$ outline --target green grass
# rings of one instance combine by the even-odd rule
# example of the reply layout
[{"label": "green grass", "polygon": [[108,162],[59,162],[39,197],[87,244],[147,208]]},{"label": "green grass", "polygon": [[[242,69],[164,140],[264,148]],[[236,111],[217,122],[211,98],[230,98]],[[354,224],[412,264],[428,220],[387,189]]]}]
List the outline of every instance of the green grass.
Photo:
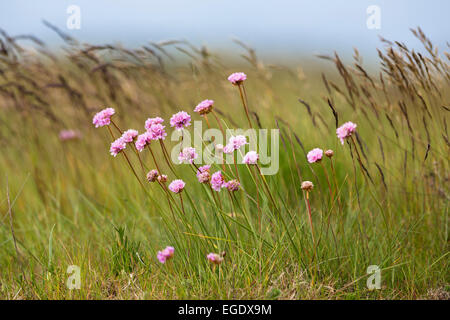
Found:
[{"label": "green grass", "polygon": [[[223,66],[228,64],[204,52],[191,51],[195,58],[187,64],[173,65],[158,47],[155,54],[135,51],[136,58],[116,48],[107,52],[90,52],[98,61],[93,60],[76,45],[67,43],[71,57],[55,60],[43,56],[38,59],[27,57],[15,68],[14,61],[15,50],[10,43],[9,54],[0,63],[5,72],[0,81],[0,166],[1,170],[0,207],[0,298],[7,299],[387,299],[449,298],[448,204],[449,194],[448,129],[449,74],[448,61],[430,51],[426,62],[408,62],[407,53],[396,45],[395,50],[404,54],[402,61],[385,51],[382,82],[377,74],[367,76],[355,65],[343,67],[335,60],[339,72],[330,69],[331,64],[322,64],[298,76],[294,68],[264,67],[256,57],[248,55],[249,65]],[[276,175],[265,177],[275,204],[262,184],[261,176],[256,179],[245,165],[238,166],[242,189],[232,202],[226,190],[220,191],[220,205],[213,200],[210,190],[198,182],[189,165],[176,165],[176,173],[187,183],[183,194],[184,214],[177,196],[173,194],[173,214],[165,194],[156,183],[148,183],[135,155],[128,147],[128,155],[145,186],[143,191],[121,154],[114,158],[108,154],[111,138],[105,128],[95,129],[91,123],[93,114],[104,106],[116,108],[115,121],[121,129],[132,128],[142,131],[145,119],[155,116],[164,116],[170,138],[168,118],[179,110],[189,111],[195,121],[202,119],[191,110],[203,99],[215,99],[215,109],[227,128],[247,127],[247,122],[237,88],[227,83],[226,78],[231,72],[242,70],[249,75],[245,84],[251,111],[256,112],[262,128],[280,128],[280,169]],[[336,110],[339,122],[352,121],[358,124],[356,145],[370,178],[364,176],[353,147],[353,160],[349,144],[341,145],[335,134],[335,120],[327,99]],[[315,147],[334,150],[335,184],[328,157],[323,159],[334,193],[340,195],[331,202],[323,167],[307,163],[305,152]],[[302,180],[310,180],[316,185],[310,196],[315,239],[313,244],[304,195],[300,187]],[[382,290],[369,291],[366,286],[368,265],[378,265],[382,270]],[[81,269],[81,290],[67,290],[68,265],[78,265]],[[156,252],[168,245],[175,246],[175,257],[163,266],[156,260]],[[78,129],[83,135],[80,140],[59,142],[58,131],[65,128]],[[208,252],[226,252],[225,261],[215,268],[205,259]],[[160,165],[172,181],[175,177],[164,162],[159,146],[153,147]],[[149,152],[145,149],[141,158],[149,169],[155,168]],[[231,165],[225,172],[229,178],[235,174]],[[160,54],[166,65],[158,64],[156,54]],[[115,68],[101,66],[109,60]],[[300,102],[299,97],[309,105],[310,111]],[[174,144],[165,139],[168,147]]]}]

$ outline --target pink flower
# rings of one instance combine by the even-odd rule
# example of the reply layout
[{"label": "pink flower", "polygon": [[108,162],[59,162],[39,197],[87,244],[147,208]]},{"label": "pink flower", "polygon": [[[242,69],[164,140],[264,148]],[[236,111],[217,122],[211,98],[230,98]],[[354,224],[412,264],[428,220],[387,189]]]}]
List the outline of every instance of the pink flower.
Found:
[{"label": "pink flower", "polygon": [[73,130],[61,130],[59,133],[59,139],[62,141],[72,140],[75,139],[79,139],[81,138],[81,134],[77,131]]},{"label": "pink flower", "polygon": [[137,137],[137,139],[135,143],[136,149],[140,152],[144,149],[147,144],[151,142],[152,137],[151,133],[147,132],[145,132]]},{"label": "pink flower", "polygon": [[207,256],[208,261],[214,264],[220,264],[222,263],[224,259],[221,255],[214,253],[209,253]]},{"label": "pink flower", "polygon": [[238,150],[241,147],[247,144],[248,144],[246,137],[242,135],[238,135],[236,136],[232,136],[229,140],[229,145],[231,145],[232,146],[234,150]]},{"label": "pink flower", "polygon": [[133,129],[128,129],[130,130],[125,131],[122,135],[123,140],[127,143],[131,143],[138,135],[138,131]]},{"label": "pink flower", "polygon": [[223,152],[227,154],[230,154],[234,152],[234,147],[232,145],[228,144],[227,145],[223,147]]},{"label": "pink flower", "polygon": [[319,148],[315,148],[308,152],[307,157],[309,163],[313,163],[317,162],[321,160],[323,156],[323,150]]},{"label": "pink flower", "polygon": [[115,158],[119,152],[120,153],[123,149],[127,148],[126,147],[126,143],[123,139],[122,137],[118,138],[118,139],[111,143],[110,152]]},{"label": "pink flower", "polygon": [[259,155],[254,151],[250,151],[244,156],[243,161],[243,163],[250,165],[252,164],[256,164],[259,159]]},{"label": "pink flower", "polygon": [[159,174],[157,170],[156,169],[152,169],[154,170],[149,171],[146,176],[148,181],[151,182],[155,182]]},{"label": "pink flower", "polygon": [[169,189],[173,192],[177,194],[183,191],[183,190],[185,186],[185,182],[179,179],[172,181],[169,185]]},{"label": "pink flower", "polygon": [[202,115],[208,114],[212,110],[214,101],[212,100],[204,100],[201,102],[195,107],[194,112],[196,112]]},{"label": "pink flower", "polygon": [[157,117],[153,118],[148,118],[145,122],[145,129],[148,130],[149,130],[152,125],[158,124],[162,124],[164,121],[165,120],[160,117]]},{"label": "pink flower", "polygon": [[344,144],[344,139],[345,139],[351,136],[354,131],[355,133],[357,125],[352,122],[349,121],[349,122],[344,123],[341,127],[337,128],[336,132],[337,136],[340,140],[342,145]]},{"label": "pink flower", "polygon": [[228,79],[232,84],[237,85],[238,85],[247,79],[247,77],[245,73],[239,72],[238,73],[234,73],[229,76]]},{"label": "pink flower", "polygon": [[107,108],[97,113],[93,118],[93,124],[94,124],[96,128],[107,125],[109,125],[111,121],[110,120],[111,116],[115,114],[115,110],[112,108]]},{"label": "pink flower", "polygon": [[231,181],[226,182],[224,186],[231,192],[238,191],[240,186],[240,185],[239,181],[235,180],[229,180]]},{"label": "pink flower", "polygon": [[167,246],[166,248],[161,251],[158,251],[157,256],[158,261],[163,264],[168,260],[169,260],[173,257],[174,253],[174,248],[170,246]]},{"label": "pink flower", "polygon": [[211,186],[214,190],[219,192],[225,185],[225,181],[221,171],[218,171],[211,175]]},{"label": "pink flower", "polygon": [[195,151],[195,148],[189,147],[185,148],[180,153],[178,157],[178,161],[179,159],[180,163],[187,162],[191,164],[195,161],[194,160],[198,157],[198,155]]},{"label": "pink flower", "polygon": [[209,182],[210,178],[210,165],[206,165],[199,167],[196,175],[200,183],[205,183]]},{"label": "pink flower", "polygon": [[166,127],[161,124],[156,123],[152,125],[151,125],[147,132],[151,134],[151,140],[164,140],[167,135],[164,128]]},{"label": "pink flower", "polygon": [[171,127],[175,127],[178,130],[184,129],[182,128],[190,126],[191,117],[190,116],[187,112],[181,111],[172,116],[170,120],[170,123]]},{"label": "pink flower", "polygon": [[167,182],[168,178],[167,175],[161,174],[163,175],[159,175],[158,178],[157,178],[160,183],[164,183]]}]

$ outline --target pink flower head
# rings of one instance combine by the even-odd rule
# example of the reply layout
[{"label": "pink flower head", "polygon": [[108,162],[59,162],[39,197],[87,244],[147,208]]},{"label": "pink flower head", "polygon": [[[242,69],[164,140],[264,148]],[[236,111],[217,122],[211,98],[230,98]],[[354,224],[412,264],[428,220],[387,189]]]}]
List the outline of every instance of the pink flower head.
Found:
[{"label": "pink flower head", "polygon": [[77,131],[73,130],[61,130],[59,133],[59,139],[62,141],[66,141],[70,140],[79,139],[81,138],[81,134]]},{"label": "pink flower head", "polygon": [[183,190],[185,186],[185,182],[179,179],[172,181],[169,185],[169,189],[173,192],[177,194],[183,191]]},{"label": "pink flower head", "polygon": [[157,123],[154,123],[156,124],[151,125],[149,129],[147,131],[151,136],[151,140],[164,140],[167,135],[167,134],[164,128],[166,127],[161,124]]},{"label": "pink flower head", "polygon": [[207,259],[213,264],[220,264],[222,263],[224,259],[221,255],[214,253],[210,253],[207,255]]},{"label": "pink flower head", "polygon": [[168,260],[169,260],[173,257],[174,253],[174,248],[170,246],[167,246],[166,248],[161,251],[158,251],[157,256],[158,261],[163,264]]},{"label": "pink flower head", "polygon": [[210,165],[205,165],[200,167],[199,167],[196,175],[200,183],[206,183],[210,181]]},{"label": "pink flower head", "polygon": [[131,143],[138,135],[138,131],[133,129],[128,129],[130,130],[125,131],[122,135],[123,140],[127,143]]},{"label": "pink flower head", "polygon": [[107,125],[109,125],[111,121],[110,120],[111,116],[115,114],[115,110],[112,108],[106,108],[96,114],[93,118],[93,124],[94,124],[96,128]]},{"label": "pink flower head", "polygon": [[259,159],[259,155],[254,151],[250,151],[244,156],[243,161],[243,163],[250,165],[252,164],[256,164]]},{"label": "pink flower head", "polygon": [[211,175],[211,186],[214,190],[219,192],[225,185],[225,181],[221,171],[218,171]]},{"label": "pink flower head", "polygon": [[201,114],[199,115],[204,115],[209,113],[212,110],[214,102],[213,100],[204,100],[201,102],[195,107],[194,112]]},{"label": "pink flower head", "polygon": [[228,77],[228,81],[229,81],[234,85],[238,85],[247,79],[247,77],[245,73],[239,72],[238,73],[234,73],[232,74]]},{"label": "pink flower head", "polygon": [[222,151],[226,154],[230,154],[234,152],[234,150],[235,150],[233,146],[229,144],[225,145],[227,146],[224,146]]},{"label": "pink flower head", "polygon": [[235,180],[231,180],[225,183],[225,187],[231,192],[238,191],[240,186],[240,185],[239,181]]},{"label": "pink flower head", "polygon": [[126,147],[126,143],[122,137],[119,138],[111,143],[110,152],[115,158],[119,152],[120,153],[123,149],[127,148]]},{"label": "pink flower head", "polygon": [[147,144],[151,142],[152,137],[151,133],[147,132],[144,133],[138,136],[137,137],[135,144],[137,150],[140,152],[144,149]]},{"label": "pink flower head", "polygon": [[308,152],[307,157],[309,163],[313,163],[317,162],[321,160],[323,156],[323,150],[319,148],[315,148]]},{"label": "pink flower head", "polygon": [[157,170],[156,169],[152,169],[154,170],[149,171],[146,176],[148,181],[150,182],[154,182],[156,181],[159,174]]},{"label": "pink flower head", "polygon": [[182,128],[190,126],[191,117],[190,116],[187,112],[183,111],[180,111],[172,116],[170,120],[170,123],[171,127],[174,127],[178,130],[184,129]]},{"label": "pink flower head", "polygon": [[145,129],[148,130],[149,130],[152,125],[158,124],[162,124],[164,121],[165,120],[160,117],[157,117],[153,118],[148,118],[145,122]]},{"label": "pink flower head", "polygon": [[344,139],[345,139],[351,136],[354,131],[355,133],[357,125],[354,123],[349,121],[345,123],[336,130],[337,137],[340,139],[342,146],[344,143]]},{"label": "pink flower head", "polygon": [[185,148],[180,153],[178,157],[178,161],[179,159],[180,163],[187,162],[191,164],[195,161],[194,160],[198,157],[198,155],[195,150],[195,148],[189,147]]},{"label": "pink flower head", "polygon": [[248,144],[246,137],[242,135],[238,135],[236,136],[232,136],[229,140],[229,145],[231,145],[232,146],[234,150],[238,150],[241,147],[247,144]]}]

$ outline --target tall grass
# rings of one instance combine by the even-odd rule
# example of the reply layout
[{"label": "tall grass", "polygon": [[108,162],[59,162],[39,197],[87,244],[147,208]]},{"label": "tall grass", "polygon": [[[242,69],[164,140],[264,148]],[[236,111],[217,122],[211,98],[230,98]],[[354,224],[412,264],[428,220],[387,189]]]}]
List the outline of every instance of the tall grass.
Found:
[{"label": "tall grass", "polygon": [[[55,29],[65,41],[63,51],[57,54],[49,50],[36,38],[34,51],[19,46],[24,37],[11,37],[2,31],[0,41],[0,118],[1,170],[0,287],[1,297],[9,299],[190,298],[281,298],[285,299],[314,298],[348,299],[367,298],[448,298],[448,260],[449,139],[447,126],[450,77],[447,52],[442,56],[420,29],[411,31],[424,43],[425,52],[410,50],[402,43],[382,39],[385,49],[379,50],[380,66],[376,75],[367,71],[357,50],[352,63],[347,64],[338,56],[320,56],[336,67],[336,72],[326,70],[328,64],[299,74],[291,67],[265,66],[251,49],[242,44],[247,65],[238,66],[248,74],[244,92],[229,84],[225,78],[236,70],[206,48],[197,48],[186,42],[151,43],[132,50],[113,45],[95,46],[80,43]],[[197,102],[207,98],[214,99],[217,119],[224,128],[248,127],[279,128],[281,136],[279,172],[273,176],[262,176],[254,165],[225,166],[226,179],[238,176],[243,190],[228,194],[225,189],[218,193],[199,183],[190,165],[174,165],[173,172],[158,145],[152,145],[153,156],[147,149],[140,154],[144,170],[132,150],[126,150],[137,179],[123,157],[112,158],[108,153],[111,136],[105,128],[93,129],[91,116],[105,105],[117,111],[114,121],[121,130],[132,128],[142,130],[145,119],[158,115],[166,119],[181,109],[191,112]],[[157,183],[145,182],[146,171],[154,168],[154,158],[168,179],[182,178],[187,184],[181,199]],[[366,286],[368,265],[378,265],[382,270],[382,290],[369,291]],[[335,135],[336,127],[349,120],[358,124],[356,134],[342,146]],[[81,290],[68,290],[65,285],[68,265],[81,266]],[[321,164],[308,164],[305,154],[314,147],[334,150],[333,158],[324,157]],[[164,264],[157,262],[156,252],[168,245],[175,246],[175,256]],[[79,130],[81,138],[61,142],[58,135],[61,129]],[[225,253],[223,264],[212,266],[205,257],[210,252]],[[315,187],[308,195],[300,187],[304,180],[311,180]],[[180,53],[188,58],[177,64]],[[218,126],[212,117],[209,125]]]}]

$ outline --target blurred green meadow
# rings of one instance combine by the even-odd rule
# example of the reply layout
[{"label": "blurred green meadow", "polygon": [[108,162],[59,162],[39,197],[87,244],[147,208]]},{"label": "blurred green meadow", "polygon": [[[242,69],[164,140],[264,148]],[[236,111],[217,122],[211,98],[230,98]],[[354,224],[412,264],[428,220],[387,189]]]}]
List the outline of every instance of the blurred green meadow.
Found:
[{"label": "blurred green meadow", "polygon": [[[314,57],[318,63],[301,67],[269,65],[258,59],[254,51],[243,44],[231,62],[205,48],[197,48],[186,42],[168,42],[128,49],[116,45],[96,46],[80,43],[62,33],[65,45],[59,53],[47,50],[34,39],[34,50],[20,46],[23,40],[4,35],[0,36],[0,174],[0,298],[5,299],[449,299],[448,201],[449,197],[449,138],[448,131],[450,70],[448,53],[437,50],[419,29],[413,31],[425,46],[421,52],[410,51],[405,43],[380,41],[379,65],[365,66],[356,49],[353,57],[326,56]],[[140,155],[145,166],[143,170],[131,147],[126,150],[144,188],[138,183],[123,156],[112,157],[109,153],[111,137],[106,127],[94,128],[91,117],[105,107],[115,108],[114,122],[123,130],[132,128],[142,132],[147,117],[164,117],[169,139],[173,130],[168,123],[171,115],[181,110],[189,112],[194,120],[203,120],[193,109],[203,99],[212,99],[220,122],[225,128],[247,128],[248,124],[238,89],[227,81],[228,74],[243,71],[248,77],[245,83],[251,120],[255,128],[280,129],[280,166],[277,174],[263,177],[246,165],[237,166],[242,189],[231,195],[225,190],[215,194],[198,182],[192,166],[175,164],[175,174],[186,182],[183,208],[177,195],[169,196],[157,184],[146,181],[147,169],[155,168],[151,154],[145,149]],[[356,134],[342,146],[336,136],[336,128],[347,121],[357,123]],[[307,163],[306,153],[315,147],[335,151],[332,160],[324,156],[320,165]],[[69,265],[80,266],[81,289],[71,290],[66,286]],[[381,289],[369,290],[367,268],[375,264],[381,269]],[[312,181],[315,187],[309,194],[314,234],[312,238],[305,193],[300,186],[304,180]],[[171,180],[175,179],[157,143],[153,149],[162,171]],[[157,262],[156,253],[167,246],[175,247],[175,256],[164,264]],[[225,254],[223,264],[213,266],[205,257],[209,252]],[[68,129],[76,131],[74,139],[60,140],[59,133]],[[232,165],[225,167],[225,175],[232,178],[236,171]],[[175,143],[165,139],[169,151]],[[218,127],[214,118],[209,118],[212,127]],[[215,164],[214,171],[223,168]]]}]

